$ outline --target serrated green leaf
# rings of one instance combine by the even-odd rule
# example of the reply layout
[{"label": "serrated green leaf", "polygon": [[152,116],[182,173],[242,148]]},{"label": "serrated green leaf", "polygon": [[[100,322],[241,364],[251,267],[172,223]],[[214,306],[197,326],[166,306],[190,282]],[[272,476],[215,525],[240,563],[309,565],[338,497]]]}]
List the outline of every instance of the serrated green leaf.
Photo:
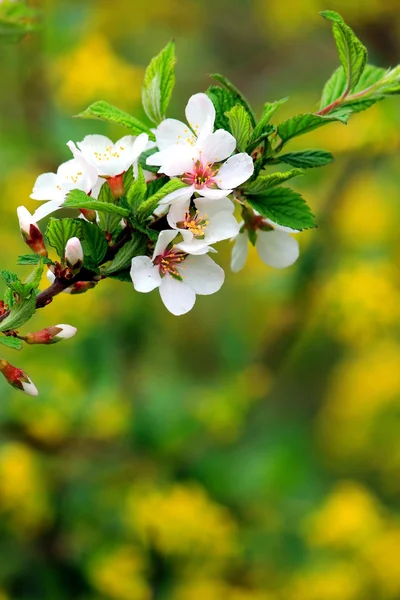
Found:
[{"label": "serrated green leaf", "polygon": [[66,245],[69,239],[76,237],[80,239],[82,238],[82,227],[83,219],[75,219],[69,218],[59,219],[51,218],[46,230],[45,236],[50,246],[54,248],[61,259],[64,258]]},{"label": "serrated green leaf", "polygon": [[82,191],[75,189],[68,193],[65,201],[62,207],[69,208],[83,208],[115,214],[125,217],[129,216],[130,211],[115,204],[108,202],[102,202],[102,201],[93,199]]},{"label": "serrated green leaf", "polygon": [[138,175],[131,187],[127,195],[127,200],[130,206],[133,210],[135,212],[142,202],[146,199],[147,187],[143,172],[143,170],[139,164],[138,166]]},{"label": "serrated green leaf", "polygon": [[278,186],[287,181],[293,178],[298,176],[305,175],[304,171],[300,169],[296,168],[286,172],[279,172],[268,174],[263,174],[259,176],[256,180],[246,185],[244,189],[245,194],[256,195],[265,193],[270,188]]},{"label": "serrated green leaf", "polygon": [[155,140],[155,137],[148,126],[129,114],[112,105],[104,101],[97,101],[89,106],[86,110],[75,116],[78,118],[97,119],[120,125],[129,130],[132,134],[137,135],[144,133],[148,134],[151,140]]},{"label": "serrated green leaf", "polygon": [[25,288],[28,294],[28,291],[32,292],[36,291],[40,283],[44,270],[44,265],[42,259],[35,269],[31,273],[27,278],[24,283]]},{"label": "serrated green leaf", "polygon": [[126,196],[134,180],[133,170],[133,166],[130,166],[123,174],[123,182],[124,192]]},{"label": "serrated green leaf", "polygon": [[250,140],[253,130],[250,117],[248,113],[241,104],[236,104],[231,110],[226,113],[232,134],[236,140],[237,148],[241,153],[245,151]]},{"label": "serrated green leaf", "polygon": [[297,230],[301,230],[316,227],[315,219],[310,209],[305,201],[299,193],[289,188],[281,187],[277,187],[269,190],[265,195],[249,196],[246,199],[252,208],[256,210],[263,216],[282,226],[288,227]]},{"label": "serrated green leaf", "polygon": [[36,297],[33,293],[30,298],[22,299],[13,305],[10,310],[10,314],[1,322],[0,327],[1,332],[7,331],[19,328],[27,322],[31,317],[34,313],[36,309]]},{"label": "serrated green leaf", "polygon": [[90,223],[86,221],[82,221],[82,229],[83,237],[81,241],[84,253],[84,264],[88,269],[93,269],[99,266],[102,262],[108,249],[108,244],[104,232],[95,224]]},{"label": "serrated green leaf", "polygon": [[297,136],[302,135],[327,124],[332,122],[339,121],[345,124],[351,113],[351,112],[342,111],[334,116],[322,116],[310,113],[300,114],[293,117],[283,122],[279,125],[277,130],[278,134],[284,143]]},{"label": "serrated green leaf", "polygon": [[215,123],[215,129],[224,129],[229,132],[231,132],[228,118],[226,115],[237,103],[235,96],[227,90],[217,86],[210,86],[207,91],[207,94],[213,103],[216,112]]},{"label": "serrated green leaf", "polygon": [[332,29],[338,51],[340,61],[341,61],[346,79],[345,93],[350,93],[358,83],[366,65],[368,55],[366,47],[362,43],[356,36],[350,27],[345,23],[340,15],[333,11],[324,11],[319,13],[325,18],[333,22]]},{"label": "serrated green leaf", "polygon": [[[113,239],[119,233],[120,229],[120,223],[121,219],[120,215],[107,212],[99,211],[98,213],[98,217],[100,228],[111,235]],[[97,201],[104,202],[113,204],[115,201],[110,188],[106,181],[102,186],[99,193]]]},{"label": "serrated green leaf", "polygon": [[176,61],[175,52],[175,45],[172,40],[150,63],[146,70],[144,80],[142,91],[142,101],[144,109],[149,119],[157,125],[164,119],[169,103],[175,83],[175,65]]},{"label": "serrated green leaf", "polygon": [[41,259],[44,264],[54,264],[52,260],[46,257],[42,257],[41,255],[35,254],[27,254],[23,255],[20,255],[17,260],[17,264],[20,265],[37,265],[41,261]]},{"label": "serrated green leaf", "polygon": [[146,199],[149,198],[157,192],[167,183],[168,183],[169,179],[167,176],[160,176],[162,177],[157,177],[157,178],[150,181],[146,184],[147,188],[146,193]]},{"label": "serrated green leaf", "polygon": [[2,336],[0,338],[0,344],[18,351],[22,349],[23,344],[21,339],[10,336],[6,337]]},{"label": "serrated green leaf", "polygon": [[210,77],[219,83],[230,93],[233,103],[230,109],[237,104],[241,104],[248,114],[250,118],[253,128],[256,124],[256,120],[255,115],[248,101],[233,83],[229,79],[224,76],[220,74],[211,74]]},{"label": "serrated green leaf", "polygon": [[[32,292],[32,289],[30,285],[25,285],[20,279],[17,274],[7,270],[2,270],[0,273],[1,278],[10,290],[21,298],[29,298]],[[9,302],[6,303],[9,304]]]},{"label": "serrated green leaf", "polygon": [[262,115],[260,120],[254,129],[252,139],[252,141],[257,140],[264,132],[269,123],[270,120],[275,113],[280,107],[283,103],[287,102],[288,98],[287,97],[280,100],[271,103],[267,102],[264,106]]},{"label": "serrated green leaf", "polygon": [[157,206],[158,206],[159,202],[169,194],[177,190],[188,186],[177,178],[173,178],[148,199],[140,205],[137,211],[138,217],[139,219],[144,220],[148,218],[154,211]]},{"label": "serrated green leaf", "polygon": [[332,162],[334,159],[333,155],[329,152],[318,150],[309,149],[311,150],[298,151],[284,154],[277,157],[276,161],[285,163],[298,168],[312,168],[324,166]]},{"label": "serrated green leaf", "polygon": [[108,277],[113,274],[120,272],[129,267],[133,257],[143,255],[146,253],[147,245],[147,239],[145,235],[136,233],[133,238],[126,243],[118,252],[112,261],[102,270],[102,274]]},{"label": "serrated green leaf", "polygon": [[266,146],[268,148],[270,147],[268,137],[272,135],[276,131],[276,127],[272,124],[268,124],[264,126],[263,130],[260,135],[256,139],[254,136],[254,131],[252,137],[250,144],[246,147],[246,152],[250,154],[258,147],[262,145]]}]

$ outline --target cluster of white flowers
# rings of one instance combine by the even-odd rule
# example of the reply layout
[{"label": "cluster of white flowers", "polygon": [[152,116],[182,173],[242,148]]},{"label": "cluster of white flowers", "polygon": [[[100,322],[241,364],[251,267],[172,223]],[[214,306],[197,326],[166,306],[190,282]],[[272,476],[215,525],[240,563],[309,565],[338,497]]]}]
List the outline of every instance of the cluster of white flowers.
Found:
[{"label": "cluster of white flowers", "polygon": [[298,258],[298,243],[291,235],[295,231],[277,225],[254,212],[251,219],[241,223],[234,217],[235,205],[241,205],[240,194],[235,193],[254,173],[253,158],[245,152],[236,153],[237,143],[235,138],[223,129],[214,130],[216,115],[214,105],[206,94],[199,93],[191,97],[186,107],[187,124],[171,118],[165,119],[154,131],[156,142],[150,142],[146,133],[135,137],[128,135],[114,143],[103,135],[89,135],[80,143],[68,142],[73,158],[59,167],[56,173],[47,173],[39,176],[34,186],[31,199],[45,202],[32,214],[31,222],[35,222],[62,208],[68,193],[75,188],[96,199],[102,186],[106,180],[117,198],[123,191],[123,175],[132,165],[135,178],[138,173],[138,160],[147,149],[155,151],[147,157],[147,165],[158,173],[145,172],[147,181],[159,177],[178,178],[184,185],[161,200],[150,219],[149,223],[162,219],[167,228],[160,232],[151,255],[133,257],[130,274],[135,290],[147,293],[158,287],[163,302],[169,311],[175,315],[185,314],[194,306],[196,294],[208,295],[218,291],[224,282],[224,271],[207,254],[216,253],[213,244],[225,240],[234,240],[231,269],[238,272],[246,263],[249,227],[257,239],[256,247],[261,259],[267,264],[280,269],[290,265]]}]

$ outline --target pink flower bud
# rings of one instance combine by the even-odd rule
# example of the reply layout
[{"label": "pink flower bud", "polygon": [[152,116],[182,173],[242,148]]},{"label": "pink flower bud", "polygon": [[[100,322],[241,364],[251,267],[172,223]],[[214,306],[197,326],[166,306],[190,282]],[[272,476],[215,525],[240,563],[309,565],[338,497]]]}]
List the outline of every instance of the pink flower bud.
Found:
[{"label": "pink flower bud", "polygon": [[80,240],[76,237],[75,237],[68,240],[65,251],[65,258],[68,266],[73,274],[77,273],[81,269],[83,261],[84,255],[82,247]]},{"label": "pink flower bud", "polygon": [[25,342],[31,345],[38,344],[53,344],[72,337],[76,334],[77,330],[76,328],[69,325],[64,324],[60,324],[55,326],[49,327],[37,332],[31,333],[26,334],[23,338]]},{"label": "pink flower bud", "polygon": [[7,361],[0,359],[0,371],[4,376],[8,383],[16,389],[23,391],[26,394],[32,396],[38,396],[38,390],[29,377],[24,371],[13,366]]},{"label": "pink flower bud", "polygon": [[17,207],[17,213],[19,221],[21,233],[22,236],[27,245],[37,254],[47,257],[48,254],[45,245],[43,236],[38,226],[33,219],[32,215],[30,213],[24,206]]}]

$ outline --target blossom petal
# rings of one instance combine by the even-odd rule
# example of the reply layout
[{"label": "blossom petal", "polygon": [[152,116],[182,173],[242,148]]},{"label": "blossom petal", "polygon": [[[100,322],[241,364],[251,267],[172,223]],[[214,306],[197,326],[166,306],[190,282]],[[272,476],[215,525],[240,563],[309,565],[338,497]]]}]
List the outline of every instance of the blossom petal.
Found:
[{"label": "blossom petal", "polygon": [[229,189],[215,189],[204,186],[203,188],[194,190],[197,192],[202,196],[207,199],[220,200],[224,198],[231,193],[232,193],[233,190]]},{"label": "blossom petal", "polygon": [[299,246],[297,241],[287,233],[275,230],[266,232],[259,231],[256,244],[256,248],[261,260],[271,267],[278,268],[284,268],[293,264],[297,259],[299,255]]},{"label": "blossom petal", "polygon": [[196,143],[196,138],[187,125],[180,121],[175,119],[166,119],[156,128],[156,135],[157,145],[160,151],[164,150],[176,144],[187,144],[192,145]]},{"label": "blossom petal", "polygon": [[169,224],[173,229],[177,228],[177,223],[183,221],[186,213],[189,209],[190,203],[190,199],[183,198],[182,200],[174,202],[171,206],[168,213],[167,220]]},{"label": "blossom petal", "polygon": [[195,292],[188,286],[184,283],[166,274],[162,279],[160,287],[160,295],[163,302],[167,309],[175,316],[179,316],[190,311],[195,304],[196,296]]},{"label": "blossom petal", "polygon": [[33,190],[32,194],[30,196],[32,199],[41,201],[46,200],[52,200],[61,195],[57,189],[57,175],[53,173],[46,173],[39,176],[36,180]]},{"label": "blossom petal", "polygon": [[234,272],[238,272],[243,269],[247,260],[248,252],[248,237],[246,233],[239,233],[235,240],[234,245],[232,249],[231,262],[231,270]]},{"label": "blossom petal", "polygon": [[198,144],[200,150],[202,163],[209,163],[211,164],[225,160],[233,153],[236,147],[236,140],[229,132],[221,129],[203,138]]},{"label": "blossom petal", "polygon": [[57,201],[48,201],[43,204],[33,213],[32,217],[35,222],[39,221],[44,218],[56,211],[62,208],[63,199],[61,202]]},{"label": "blossom petal", "polygon": [[64,194],[73,189],[79,189],[87,193],[91,191],[96,184],[98,179],[98,174],[96,168],[81,157],[77,157],[66,162],[60,165],[57,171],[57,180],[58,186],[63,190]]},{"label": "blossom petal", "polygon": [[216,177],[217,184],[221,188],[231,188],[233,189],[245,182],[250,178],[254,171],[254,165],[251,156],[245,153],[239,153],[228,159],[221,167]]},{"label": "blossom petal", "polygon": [[217,202],[213,199],[202,197],[197,197],[194,202],[197,209],[198,208],[201,214],[206,214],[210,218],[219,212],[225,211],[233,215],[234,209],[234,204],[229,198],[225,197],[219,198]]},{"label": "blossom petal", "polygon": [[213,103],[206,94],[202,93],[194,94],[189,100],[185,112],[187,120],[197,137],[203,137],[213,132],[215,117],[215,109]]},{"label": "blossom petal", "polygon": [[[188,147],[181,145],[175,145],[166,150],[165,150],[160,153],[156,153],[163,155],[157,159],[161,161],[161,166],[159,172],[163,173],[171,177],[181,175],[186,172],[192,172],[194,165],[198,158],[198,151],[196,148]],[[148,164],[153,164],[149,162]]]},{"label": "blossom petal", "polygon": [[191,287],[196,294],[203,295],[209,295],[218,291],[222,286],[225,278],[225,274],[222,268],[218,265],[207,255],[201,256],[192,256],[186,259],[182,265],[177,268],[184,279],[185,284]]},{"label": "blossom petal", "polygon": [[209,218],[209,223],[205,232],[205,240],[209,245],[217,242],[235,237],[239,234],[240,227],[238,222],[231,212],[221,211]]},{"label": "blossom petal", "polygon": [[146,293],[160,286],[161,282],[161,278],[158,267],[154,265],[151,259],[146,256],[137,256],[132,259],[130,275],[135,289],[136,291]]},{"label": "blossom petal", "polygon": [[159,202],[159,206],[164,205],[176,203],[186,203],[190,202],[190,200],[195,190],[194,186],[184,187],[179,189],[172,192],[166,196]]},{"label": "blossom petal", "polygon": [[200,255],[207,254],[209,250],[209,247],[205,240],[195,239],[190,231],[181,231],[184,241],[176,245],[176,247],[186,253],[194,255]]},{"label": "blossom petal", "polygon": [[177,230],[165,230],[160,232],[157,242],[155,246],[153,255],[153,259],[159,255],[163,253],[166,248],[172,241],[177,235]]}]

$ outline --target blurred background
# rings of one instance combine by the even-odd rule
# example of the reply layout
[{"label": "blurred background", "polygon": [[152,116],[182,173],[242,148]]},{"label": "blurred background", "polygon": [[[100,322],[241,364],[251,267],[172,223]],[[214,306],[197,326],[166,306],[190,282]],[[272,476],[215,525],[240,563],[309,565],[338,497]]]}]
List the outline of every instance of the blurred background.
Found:
[{"label": "blurred background", "polygon": [[[138,295],[130,285],[108,280],[84,296],[62,296],[30,322],[35,330],[64,321],[80,328],[78,337],[60,346],[27,348],[21,355],[4,348],[3,356],[27,371],[41,391],[38,400],[22,395],[0,381],[0,600],[398,600],[400,596],[400,345],[400,283],[398,260],[400,110],[396,97],[354,117],[346,128],[338,123],[297,140],[290,148],[315,147],[333,151],[337,161],[325,169],[315,169],[296,185],[318,215],[319,229],[300,234],[301,258],[292,268],[277,272],[262,264],[254,252],[242,274],[229,273],[230,243],[222,244],[218,260],[227,271],[227,283],[216,296],[198,298],[194,311],[177,319],[164,310],[158,294]],[[24,203],[31,211],[38,205],[28,198],[37,175],[54,169],[70,155],[65,143],[98,132],[119,139],[125,131],[101,123],[70,118],[93,101],[102,98],[142,117],[139,92],[145,65],[173,37],[177,40],[177,84],[169,115],[180,118],[189,95],[209,86],[207,73],[222,72],[243,90],[259,113],[264,102],[291,95],[278,117],[316,109],[323,85],[338,63],[330,26],[317,15],[322,9],[337,9],[369,47],[371,63],[389,67],[400,63],[400,0],[286,0],[224,0],[80,1],[50,0],[42,2],[42,29],[16,44],[0,44],[0,103],[1,267],[15,270],[16,255],[27,252],[17,230],[16,207]]]}]

